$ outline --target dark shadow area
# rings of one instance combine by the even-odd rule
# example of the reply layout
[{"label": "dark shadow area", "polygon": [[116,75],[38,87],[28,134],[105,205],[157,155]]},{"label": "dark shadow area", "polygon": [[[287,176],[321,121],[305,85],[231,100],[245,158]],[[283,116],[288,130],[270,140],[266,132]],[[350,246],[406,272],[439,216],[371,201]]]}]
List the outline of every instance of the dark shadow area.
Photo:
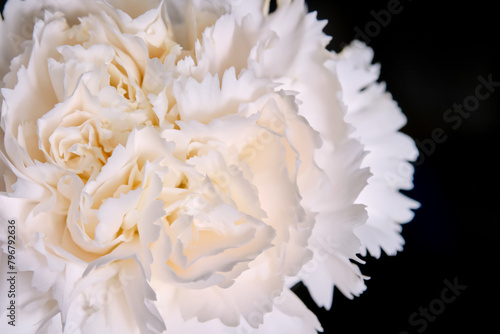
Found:
[{"label": "dark shadow area", "polygon": [[[332,311],[315,310],[325,327],[325,333],[395,333],[457,333],[468,327],[476,332],[488,332],[495,327],[494,317],[499,307],[492,307],[499,296],[495,275],[499,261],[498,240],[500,217],[498,212],[499,188],[498,168],[494,163],[499,141],[497,128],[499,124],[500,73],[497,66],[498,52],[494,47],[498,42],[498,26],[495,11],[487,1],[478,1],[467,5],[455,2],[409,1],[307,1],[310,10],[318,10],[318,18],[330,20],[324,32],[334,37],[329,47],[337,51],[355,37],[364,41],[375,50],[375,62],[381,63],[381,77],[407,117],[409,122],[402,130],[418,141],[421,156],[415,164],[415,189],[406,193],[422,204],[413,221],[404,226],[405,250],[394,257],[383,256],[378,260],[371,258],[360,268],[372,279],[367,282],[368,290],[355,300],[348,300],[336,289]],[[466,288],[454,300],[451,295],[446,282]],[[313,308],[306,290],[298,288],[298,294]],[[491,89],[487,97],[478,98],[477,93],[487,95],[489,85]],[[391,8],[396,13],[387,15]]]}]

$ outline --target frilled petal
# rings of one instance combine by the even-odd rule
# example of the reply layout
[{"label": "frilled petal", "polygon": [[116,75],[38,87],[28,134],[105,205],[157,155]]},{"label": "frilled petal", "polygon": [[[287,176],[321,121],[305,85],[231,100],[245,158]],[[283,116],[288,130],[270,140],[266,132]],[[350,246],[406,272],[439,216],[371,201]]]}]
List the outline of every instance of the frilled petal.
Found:
[{"label": "frilled petal", "polygon": [[143,272],[135,261],[131,259],[117,264],[98,269],[96,274],[87,276],[79,281],[72,292],[72,299],[65,321],[65,328],[69,331],[79,329],[83,332],[103,333],[111,331],[121,331],[129,333],[145,333],[152,334],[163,333],[166,328],[164,322],[155,306],[156,294],[148,284]]},{"label": "frilled petal", "polygon": [[353,44],[340,54],[340,59],[336,66],[336,70],[343,88],[343,99],[347,106],[346,120],[356,128],[352,136],[358,138],[369,153],[363,161],[363,166],[369,167],[372,174],[367,185],[362,191],[357,202],[366,205],[368,216],[367,223],[356,229],[356,234],[363,242],[363,255],[367,250],[375,257],[380,257],[380,248],[391,256],[402,249],[404,241],[400,234],[401,230],[400,224],[410,221],[413,217],[412,209],[418,208],[419,204],[400,193],[400,189],[407,190],[413,188],[413,166],[407,161],[414,161],[418,155],[418,151],[412,139],[397,131],[406,123],[406,119],[390,95],[385,92],[385,86],[376,82],[379,71],[379,66],[371,64],[373,51],[360,42]]}]

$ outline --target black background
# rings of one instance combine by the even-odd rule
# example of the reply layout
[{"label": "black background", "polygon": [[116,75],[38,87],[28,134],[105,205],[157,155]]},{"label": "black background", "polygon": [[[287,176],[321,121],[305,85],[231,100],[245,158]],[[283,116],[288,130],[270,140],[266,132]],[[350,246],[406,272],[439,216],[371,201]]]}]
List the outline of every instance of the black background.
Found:
[{"label": "black background", "polygon": [[[363,272],[372,278],[366,282],[368,288],[360,297],[349,301],[336,289],[331,312],[315,308],[303,287],[297,292],[319,316],[326,333],[436,333],[489,333],[498,331],[497,319],[500,309],[498,287],[499,259],[498,240],[500,217],[498,209],[500,199],[497,161],[500,87],[455,129],[442,118],[446,110],[474,95],[479,76],[486,78],[491,74],[494,81],[500,82],[500,73],[497,66],[499,40],[498,13],[487,1],[462,2],[452,1],[401,0],[402,12],[391,16],[391,21],[377,32],[371,12],[387,9],[389,1],[312,1],[307,1],[310,11],[317,10],[319,19],[329,19],[325,32],[334,38],[329,46],[338,52],[340,46],[351,41],[357,33],[355,27],[374,36],[360,37],[375,50],[375,62],[381,63],[381,78],[408,118],[408,122],[402,131],[421,142],[432,137],[433,129],[442,128],[446,138],[444,142],[435,144],[434,150],[421,151],[415,174],[415,189],[407,193],[422,204],[411,223],[404,225],[403,233],[406,243],[404,251],[393,257],[384,256],[380,259],[367,258],[367,264],[361,266]],[[468,286],[454,302],[447,304],[442,312],[437,309],[446,280],[452,282],[456,279],[459,284]],[[412,314],[431,304],[439,314],[424,326],[421,321],[416,325],[408,320]],[[426,318],[419,316],[413,320]]]},{"label": "black background", "polygon": [[[324,327],[326,333],[423,333],[494,332],[497,327],[495,321],[500,309],[498,305],[499,256],[498,243],[500,216],[498,212],[499,188],[497,157],[499,152],[497,131],[500,89],[485,100],[454,130],[443,118],[446,110],[474,95],[479,76],[486,78],[491,74],[494,81],[500,82],[500,75],[496,62],[498,58],[498,13],[488,1],[461,2],[451,1],[401,0],[401,13],[391,15],[391,21],[384,26],[376,21],[371,11],[386,10],[390,1],[347,1],[309,0],[309,10],[318,10],[318,17],[330,21],[324,31],[333,38],[330,47],[337,51],[356,36],[356,29],[370,33],[360,38],[375,50],[375,61],[382,65],[381,78],[408,118],[408,123],[402,130],[422,143],[431,137],[434,129],[441,128],[447,140],[422,153],[415,172],[415,188],[407,194],[422,204],[413,221],[403,227],[403,235],[406,240],[405,250],[394,257],[383,256],[379,259],[366,258],[367,264],[361,266],[363,273],[372,277],[367,282],[368,290],[355,300],[348,300],[336,289],[332,310],[328,311],[316,307],[302,285],[295,290],[318,316]],[[422,307],[438,306],[446,280],[468,286],[457,298],[423,326],[422,321],[417,326],[408,320],[411,315]]]}]

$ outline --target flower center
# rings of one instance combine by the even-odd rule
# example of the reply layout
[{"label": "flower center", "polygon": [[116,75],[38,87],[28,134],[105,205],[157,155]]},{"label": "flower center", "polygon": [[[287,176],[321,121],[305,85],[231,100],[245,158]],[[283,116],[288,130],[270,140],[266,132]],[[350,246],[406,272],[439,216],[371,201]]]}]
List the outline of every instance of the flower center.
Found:
[{"label": "flower center", "polygon": [[50,149],[49,153],[57,165],[73,172],[81,177],[85,181],[95,178],[110,156],[116,144],[112,142],[113,132],[111,123],[105,119],[92,118],[85,112],[78,110],[64,118],[61,126],[57,127],[49,137]]}]

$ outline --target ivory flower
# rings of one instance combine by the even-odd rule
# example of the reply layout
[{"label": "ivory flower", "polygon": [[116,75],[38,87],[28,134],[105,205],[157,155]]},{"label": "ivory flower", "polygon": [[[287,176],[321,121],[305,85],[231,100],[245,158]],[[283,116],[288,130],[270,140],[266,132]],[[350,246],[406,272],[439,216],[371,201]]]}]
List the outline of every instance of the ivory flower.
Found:
[{"label": "ivory flower", "polygon": [[[412,187],[411,161],[418,153],[412,140],[398,131],[406,120],[382,84],[377,83],[378,67],[371,64],[371,49],[357,42],[338,54],[325,50],[329,38],[322,33],[325,22],[317,21],[314,13],[308,13],[302,0],[280,1],[277,10],[269,14],[267,1],[83,0],[8,0],[0,26],[1,123],[0,138],[0,195],[2,264],[8,260],[8,221],[15,221],[16,306],[20,316],[15,329],[23,333],[311,333],[323,330],[316,318],[289,288],[303,280],[318,305],[330,308],[334,285],[349,298],[365,290],[364,277],[352,261],[367,251],[376,256],[401,250],[400,224],[411,220],[416,203],[398,192]],[[2,332],[14,330],[6,321],[1,321]]]}]

